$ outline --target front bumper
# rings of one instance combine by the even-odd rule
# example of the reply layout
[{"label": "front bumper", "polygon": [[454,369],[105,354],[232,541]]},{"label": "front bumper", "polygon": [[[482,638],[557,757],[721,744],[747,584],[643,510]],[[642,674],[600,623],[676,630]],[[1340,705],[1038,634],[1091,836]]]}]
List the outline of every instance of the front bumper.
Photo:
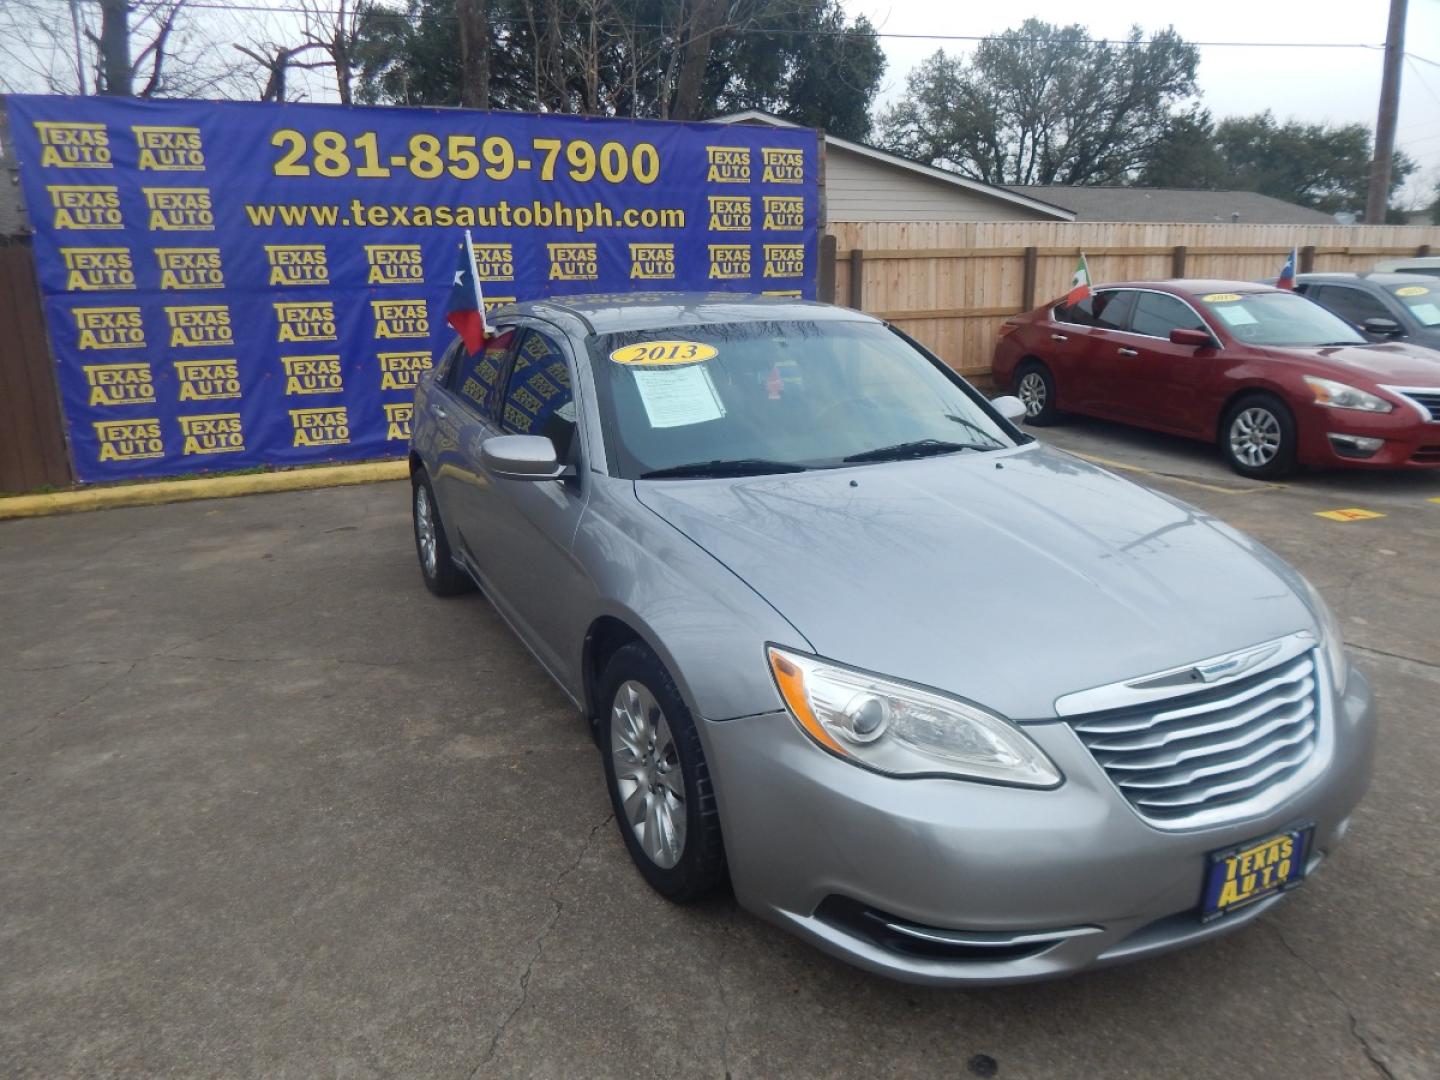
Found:
[{"label": "front bumper", "polygon": [[[1424,420],[1413,406],[1397,407],[1391,414],[1378,414],[1342,409],[1311,407],[1302,420],[1297,459],[1307,466],[1386,469],[1440,468],[1440,423]],[[1346,452],[1345,444],[1355,437],[1384,440],[1379,449],[1363,457]]]},{"label": "front bumper", "polygon": [[[934,984],[997,984],[1045,978],[1157,953],[1238,929],[1280,900],[1276,896],[1206,925],[1197,918],[1206,853],[1310,821],[1316,825],[1309,871],[1338,843],[1369,780],[1373,753],[1373,705],[1367,682],[1357,670],[1332,717],[1336,735],[1331,763],[1312,784],[1269,814],[1189,832],[1159,830],[1140,820],[1066,724],[1058,722],[1025,727],[1066,775],[1063,785],[1047,791],[941,779],[894,779],[856,767],[816,748],[784,712],[702,725],[707,757],[716,786],[734,890],[742,905],[848,962],[901,980]],[[897,949],[893,935],[869,933],[886,916],[909,926],[963,932],[965,940],[1020,941],[1018,947],[995,949]]]}]

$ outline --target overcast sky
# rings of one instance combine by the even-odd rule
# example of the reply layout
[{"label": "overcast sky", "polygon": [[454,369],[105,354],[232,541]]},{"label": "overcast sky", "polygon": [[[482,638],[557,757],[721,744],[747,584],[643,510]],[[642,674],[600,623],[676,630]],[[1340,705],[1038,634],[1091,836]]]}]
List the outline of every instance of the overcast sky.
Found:
[{"label": "overcast sky", "polygon": [[[881,33],[983,35],[999,33],[1032,16],[1056,24],[1082,23],[1097,37],[1122,37],[1136,21],[1147,33],[1173,26],[1188,41],[1326,42],[1381,45],[1385,40],[1388,0],[1311,0],[1305,4],[1272,0],[1153,0],[1140,5],[1077,3],[1073,0],[1023,0],[1015,5],[936,0],[842,0],[850,15],[866,14]],[[1282,118],[1375,125],[1382,60],[1380,49],[1252,48],[1203,46],[1198,76],[1205,104],[1217,118],[1269,109]],[[1404,64],[1397,144],[1419,161],[1430,186],[1440,175],[1440,65],[1440,0],[1410,0],[1405,50],[1434,63],[1411,59]],[[939,47],[954,54],[974,49],[969,43],[887,37],[882,40],[889,62],[880,101],[891,101],[904,90],[905,74]]]}]

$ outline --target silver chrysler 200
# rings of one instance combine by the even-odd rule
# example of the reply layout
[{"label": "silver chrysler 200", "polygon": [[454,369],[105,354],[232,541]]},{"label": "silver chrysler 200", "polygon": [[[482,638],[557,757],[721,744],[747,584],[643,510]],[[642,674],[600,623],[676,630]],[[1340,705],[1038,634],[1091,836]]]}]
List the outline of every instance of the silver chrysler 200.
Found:
[{"label": "silver chrysler 200", "polygon": [[426,586],[443,596],[478,586],[592,724],[620,832],[641,875],[666,898],[691,901],[729,882],[742,905],[848,961],[899,979],[938,984],[999,983],[1047,977],[1185,946],[1247,924],[1310,876],[1338,843],[1369,780],[1375,724],[1369,684],[1348,662],[1335,620],[1313,587],[1270,551],[1203,512],[1039,443],[1015,426],[1024,409],[1014,398],[991,402],[903,333],[858,312],[798,301],[710,294],[639,294],[536,300],[496,312],[497,334],[474,356],[457,340],[417,389],[411,459],[416,544]]}]

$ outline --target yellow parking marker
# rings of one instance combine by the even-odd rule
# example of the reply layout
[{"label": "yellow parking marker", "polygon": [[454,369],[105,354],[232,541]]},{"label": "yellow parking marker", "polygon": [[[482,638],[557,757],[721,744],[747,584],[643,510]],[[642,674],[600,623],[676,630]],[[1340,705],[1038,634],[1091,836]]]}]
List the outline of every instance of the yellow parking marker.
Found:
[{"label": "yellow parking marker", "polygon": [[1427,501],[1434,503],[1440,504],[1440,497],[1433,498],[1429,498]]},{"label": "yellow parking marker", "polygon": [[1315,512],[1316,516],[1342,522],[1346,522],[1382,518],[1388,515],[1378,512],[1355,508]]}]

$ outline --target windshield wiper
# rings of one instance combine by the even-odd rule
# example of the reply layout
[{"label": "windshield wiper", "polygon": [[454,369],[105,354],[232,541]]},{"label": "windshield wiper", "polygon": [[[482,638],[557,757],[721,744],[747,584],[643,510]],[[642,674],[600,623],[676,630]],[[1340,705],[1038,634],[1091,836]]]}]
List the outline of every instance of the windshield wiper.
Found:
[{"label": "windshield wiper", "polygon": [[946,454],[964,450],[985,451],[996,449],[994,445],[957,442],[927,438],[874,449],[853,454],[842,459],[846,463],[852,463],[910,459]]},{"label": "windshield wiper", "polygon": [[740,459],[721,459],[704,462],[692,462],[649,471],[640,474],[639,479],[685,478],[690,477],[732,477],[806,471],[806,466],[795,463],[753,458]]}]

